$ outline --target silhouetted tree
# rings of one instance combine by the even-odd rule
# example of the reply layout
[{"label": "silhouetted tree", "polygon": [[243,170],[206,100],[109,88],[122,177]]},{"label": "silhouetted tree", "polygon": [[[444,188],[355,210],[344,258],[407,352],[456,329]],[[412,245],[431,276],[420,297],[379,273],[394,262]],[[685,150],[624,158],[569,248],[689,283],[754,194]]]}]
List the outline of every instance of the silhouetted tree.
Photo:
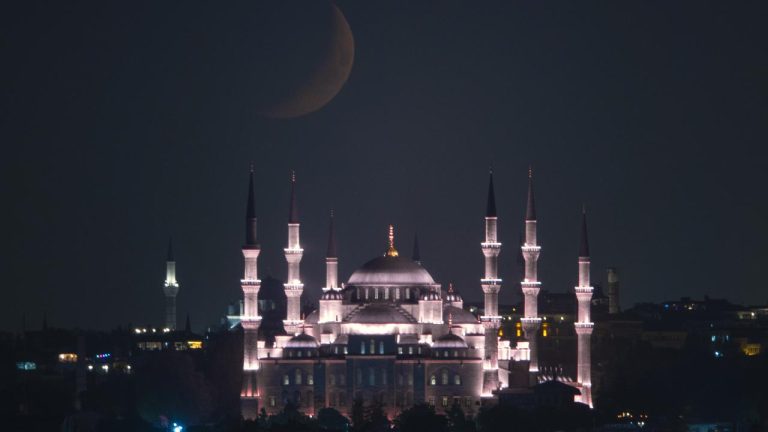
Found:
[{"label": "silhouetted tree", "polygon": [[320,429],[327,431],[333,431],[346,432],[349,428],[349,420],[338,411],[332,408],[323,408],[318,411],[317,419]]},{"label": "silhouetted tree", "polygon": [[434,408],[428,404],[418,404],[402,412],[395,418],[394,423],[397,429],[402,432],[445,432],[448,424],[446,417],[441,415],[436,414]]},{"label": "silhouetted tree", "polygon": [[471,417],[466,416],[458,403],[454,403],[446,414],[448,425],[448,429],[452,432],[475,432],[476,430],[475,424]]}]

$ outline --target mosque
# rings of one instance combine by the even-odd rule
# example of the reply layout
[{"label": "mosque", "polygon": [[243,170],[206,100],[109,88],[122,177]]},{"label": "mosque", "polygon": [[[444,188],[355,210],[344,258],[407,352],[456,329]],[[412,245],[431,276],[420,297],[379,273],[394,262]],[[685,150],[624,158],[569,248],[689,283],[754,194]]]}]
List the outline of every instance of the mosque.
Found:
[{"label": "mosque", "polygon": [[477,317],[464,308],[462,295],[450,285],[446,287],[435,281],[416,256],[411,259],[402,256],[395,247],[394,229],[389,225],[387,250],[352,273],[345,284],[339,284],[333,218],[331,222],[326,258],[326,280],[317,310],[303,318],[300,311],[300,298],[304,288],[301,278],[300,267],[303,251],[300,240],[300,224],[296,205],[295,176],[291,178],[291,194],[285,255],[289,270],[284,285],[288,309],[284,321],[285,334],[278,335],[273,344],[259,339],[258,332],[261,321],[258,308],[259,279],[257,266],[260,249],[257,239],[253,175],[250,171],[244,247],[244,274],[241,282],[244,298],[239,320],[244,332],[243,381],[241,395],[241,410],[244,418],[255,418],[262,408],[269,414],[277,413],[289,402],[311,416],[323,407],[332,407],[349,417],[355,399],[368,404],[377,401],[390,418],[416,403],[430,403],[439,412],[459,403],[465,413],[476,414],[482,405],[495,402],[503,392],[529,389],[534,384],[553,378],[574,387],[575,400],[591,406],[590,338],[593,327],[590,317],[590,264],[585,217],[582,222],[581,244],[578,260],[578,285],[575,289],[578,305],[578,319],[575,325],[578,343],[576,378],[551,377],[539,370],[536,337],[542,322],[537,312],[537,298],[541,286],[537,274],[537,262],[541,248],[537,241],[537,225],[532,176],[530,172],[522,254],[525,260],[525,274],[521,285],[524,297],[524,312],[521,321],[525,337],[510,341],[499,337],[498,297],[502,284],[497,271],[501,245],[497,238],[497,216],[492,172],[489,182],[484,235],[480,248],[485,258],[484,273],[479,283],[484,295],[483,315]]}]

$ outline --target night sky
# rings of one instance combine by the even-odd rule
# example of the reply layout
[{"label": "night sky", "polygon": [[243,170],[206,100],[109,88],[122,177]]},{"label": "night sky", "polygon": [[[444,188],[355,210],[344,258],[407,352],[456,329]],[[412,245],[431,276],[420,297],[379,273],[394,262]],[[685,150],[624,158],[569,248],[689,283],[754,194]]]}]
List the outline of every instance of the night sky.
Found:
[{"label": "night sky", "polygon": [[[424,266],[443,284],[453,281],[468,302],[481,300],[483,222],[489,166],[493,165],[500,222],[502,303],[517,300],[517,246],[523,218],[528,164],[533,164],[539,221],[540,275],[544,289],[563,292],[574,286],[581,203],[588,209],[594,284],[603,283],[606,266],[619,268],[624,308],[638,302],[707,295],[744,303],[768,302],[765,268],[768,261],[768,153],[768,2],[574,2],[338,1],[355,37],[355,62],[345,87],[326,107],[304,117],[277,121],[257,115],[254,86],[272,66],[258,51],[261,5],[254,2],[4,2],[0,10],[1,90],[0,116],[2,221],[0,328],[38,327],[45,312],[51,326],[99,328],[162,322],[164,265],[168,236],[174,236],[180,286],[179,321],[189,312],[196,330],[218,321],[241,295],[239,284],[249,161],[255,166],[262,276],[286,277],[284,257],[290,169],[297,171],[306,300],[316,300],[323,282],[328,213],[335,208],[341,281],[364,262],[385,251],[387,224],[395,224],[398,250],[409,257],[414,233],[418,232]],[[289,32],[296,41],[312,40],[311,26],[294,26]],[[288,57],[293,38],[280,45]]]}]

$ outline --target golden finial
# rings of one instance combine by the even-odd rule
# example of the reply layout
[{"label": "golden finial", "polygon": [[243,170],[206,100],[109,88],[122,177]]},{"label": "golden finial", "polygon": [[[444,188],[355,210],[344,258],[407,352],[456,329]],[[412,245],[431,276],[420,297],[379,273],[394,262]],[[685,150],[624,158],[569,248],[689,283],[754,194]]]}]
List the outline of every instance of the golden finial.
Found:
[{"label": "golden finial", "polygon": [[388,241],[388,247],[387,251],[385,255],[389,257],[398,257],[399,255],[398,251],[395,249],[394,244],[394,230],[393,225],[389,224]]},{"label": "golden finial", "polygon": [[448,322],[449,326],[452,326],[452,312],[449,312],[448,317]]},{"label": "golden finial", "polygon": [[450,283],[449,282],[448,293],[453,293],[453,285],[454,284]]},{"label": "golden finial", "polygon": [[528,172],[528,178],[531,179],[532,177],[532,165],[529,165]]}]

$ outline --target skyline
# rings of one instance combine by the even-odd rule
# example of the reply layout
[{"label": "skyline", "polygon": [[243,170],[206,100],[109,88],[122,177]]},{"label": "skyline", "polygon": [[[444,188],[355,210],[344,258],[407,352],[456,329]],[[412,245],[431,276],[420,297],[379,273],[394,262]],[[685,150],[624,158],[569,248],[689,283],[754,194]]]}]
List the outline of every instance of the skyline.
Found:
[{"label": "skyline", "polygon": [[0,329],[19,330],[23,313],[30,328],[46,315],[51,326],[99,328],[162,322],[165,256],[168,237],[173,237],[179,279],[179,318],[189,312],[196,327],[215,323],[241,295],[239,283],[249,162],[254,162],[262,273],[284,280],[290,169],[296,169],[304,252],[302,267],[305,295],[316,301],[322,287],[329,211],[335,209],[340,282],[364,262],[385,252],[387,224],[394,224],[397,248],[408,257],[417,231],[423,264],[445,288],[452,281],[468,302],[481,301],[482,241],[488,167],[493,165],[499,217],[501,303],[520,299],[516,249],[523,226],[528,166],[533,165],[539,218],[540,278],[544,290],[569,293],[576,284],[576,260],[582,203],[588,210],[594,284],[604,280],[606,266],[619,268],[623,305],[691,296],[726,297],[740,304],[766,303],[762,274],[768,238],[765,157],[768,82],[764,4],[721,5],[714,2],[531,5],[499,3],[487,5],[372,2],[366,5],[339,1],[355,39],[355,61],[346,84],[327,106],[306,116],[288,120],[262,119],[250,100],[251,79],[264,64],[251,54],[253,4],[236,2],[212,11],[195,1],[183,7],[139,2],[129,9],[107,4],[17,4],[0,20],[9,67],[3,74],[0,133],[7,148],[0,164],[5,211],[0,218],[8,233],[2,255],[6,301],[0,308]]}]

